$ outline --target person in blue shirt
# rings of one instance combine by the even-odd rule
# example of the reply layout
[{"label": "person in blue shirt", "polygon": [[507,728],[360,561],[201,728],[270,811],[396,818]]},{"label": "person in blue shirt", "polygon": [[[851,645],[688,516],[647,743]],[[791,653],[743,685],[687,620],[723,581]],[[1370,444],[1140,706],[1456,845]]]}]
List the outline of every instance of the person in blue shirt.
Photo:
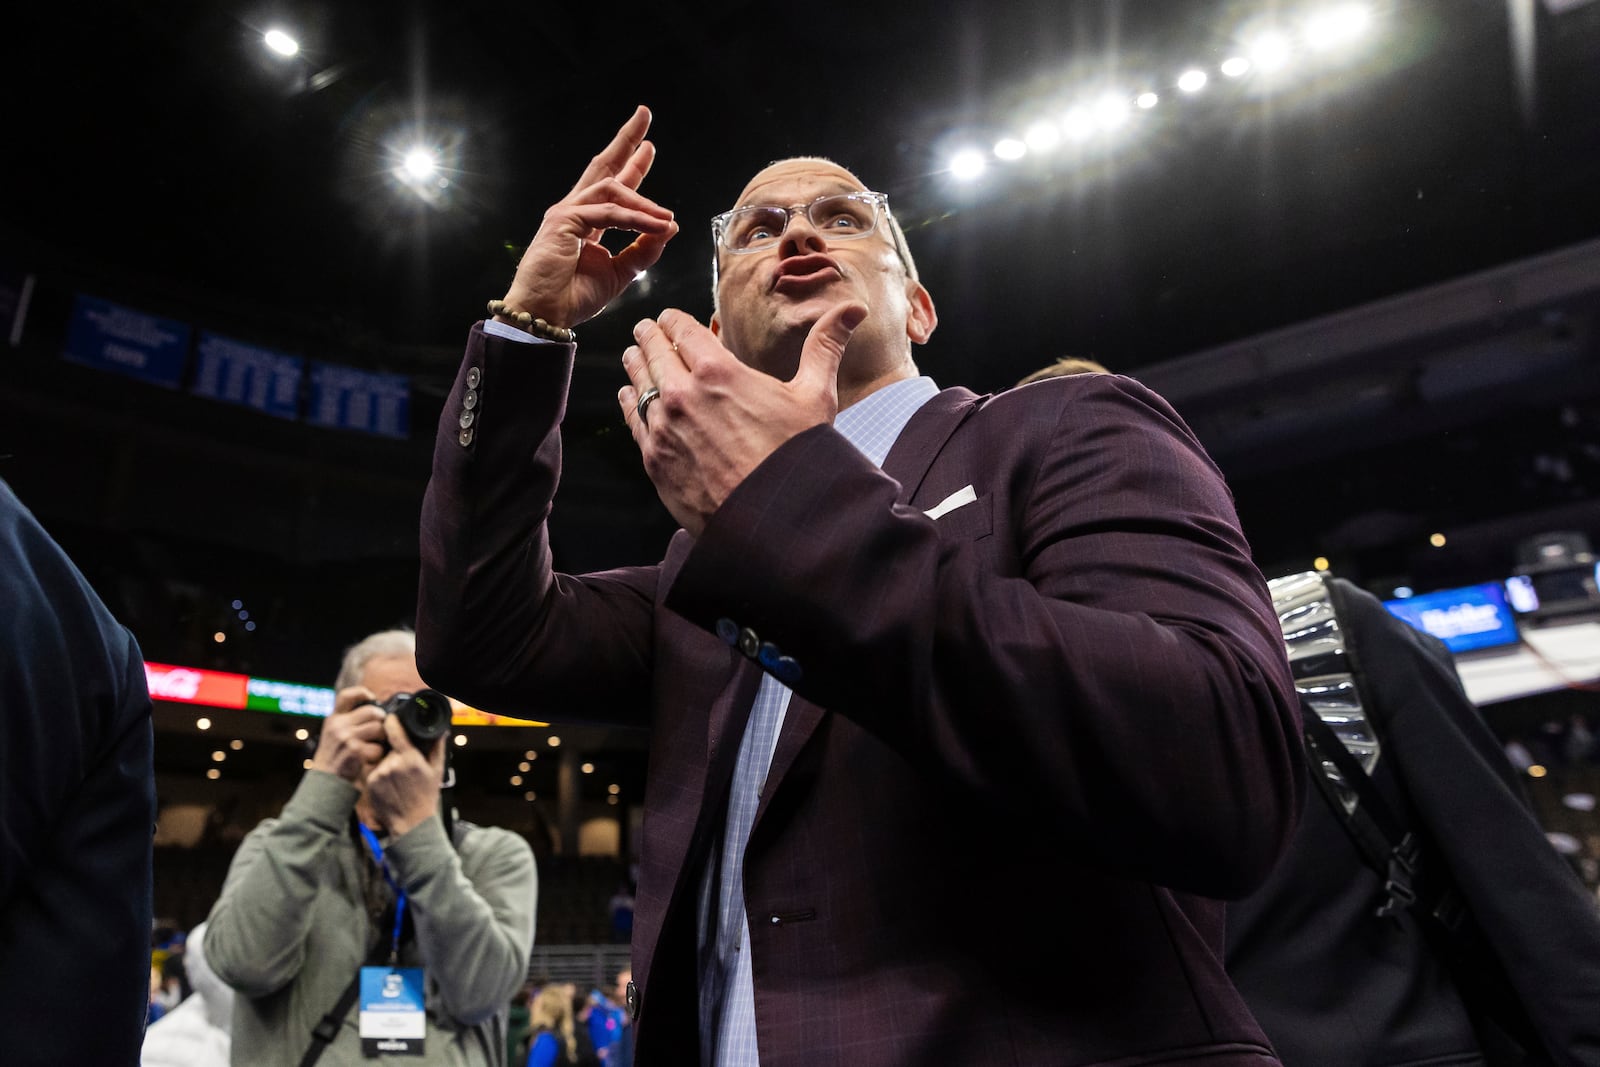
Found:
[{"label": "person in blue shirt", "polygon": [[623,1036],[623,1011],[611,1002],[599,988],[589,994],[589,1010],[586,1024],[592,1044],[600,1061],[608,1065],[612,1062],[610,1055],[611,1049]]},{"label": "person in blue shirt", "polygon": [[531,1011],[532,1038],[525,1067],[569,1067],[576,1064],[578,1051],[569,986],[554,984],[543,988],[535,999]]}]

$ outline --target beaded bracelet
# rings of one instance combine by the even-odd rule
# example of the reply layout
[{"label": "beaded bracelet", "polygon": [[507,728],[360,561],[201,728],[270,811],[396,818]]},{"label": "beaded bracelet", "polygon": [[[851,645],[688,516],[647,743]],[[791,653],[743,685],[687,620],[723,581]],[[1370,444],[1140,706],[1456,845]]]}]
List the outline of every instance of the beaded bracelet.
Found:
[{"label": "beaded bracelet", "polygon": [[570,344],[576,342],[576,334],[573,329],[553,325],[541,318],[535,318],[530,313],[513,309],[503,300],[496,299],[488,301],[487,309],[491,316],[507,320],[511,324],[526,330],[535,335],[549,340]]}]

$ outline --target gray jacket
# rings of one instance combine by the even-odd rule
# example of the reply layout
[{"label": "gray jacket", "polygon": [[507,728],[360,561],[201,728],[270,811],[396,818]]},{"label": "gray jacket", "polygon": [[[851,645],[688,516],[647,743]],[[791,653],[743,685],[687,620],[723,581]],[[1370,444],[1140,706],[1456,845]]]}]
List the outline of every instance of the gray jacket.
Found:
[{"label": "gray jacket", "polygon": [[[388,930],[377,930],[366,901],[392,896],[351,833],[357,788],[337,776],[309,770],[279,818],[265,820],[242,841],[208,921],[203,947],[211,967],[236,991],[231,1062],[252,1067],[296,1067],[311,1042],[313,1028],[333,1006]],[[401,950],[402,965],[425,967],[428,1023],[424,1057],[363,1058],[354,1006],[317,1066],[399,1064],[499,1065],[503,1061],[505,1020],[510,1000],[525,980],[534,934],[537,878],[532,851],[521,837],[499,828],[467,827],[454,848],[437,815],[387,843],[384,855],[406,895],[416,934]]]}]

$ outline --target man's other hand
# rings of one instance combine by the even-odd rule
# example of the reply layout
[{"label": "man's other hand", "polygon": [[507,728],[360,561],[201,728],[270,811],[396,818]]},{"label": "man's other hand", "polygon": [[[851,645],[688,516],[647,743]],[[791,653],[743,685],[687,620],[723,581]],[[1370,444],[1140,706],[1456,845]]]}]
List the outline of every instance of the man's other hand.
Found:
[{"label": "man's other hand", "polygon": [[[685,312],[669,309],[635,326],[635,344],[623,353],[623,364],[631,383],[619,390],[618,403],[643,457],[645,469],[672,516],[696,537],[710,517],[744,478],[787,440],[818,424],[831,424],[838,410],[837,378],[840,361],[851,334],[868,314],[865,305],[848,301],[828,310],[810,329],[794,378],[784,382],[743,364],[706,328]],[[640,395],[652,387],[660,391],[641,420],[636,409]]]}]

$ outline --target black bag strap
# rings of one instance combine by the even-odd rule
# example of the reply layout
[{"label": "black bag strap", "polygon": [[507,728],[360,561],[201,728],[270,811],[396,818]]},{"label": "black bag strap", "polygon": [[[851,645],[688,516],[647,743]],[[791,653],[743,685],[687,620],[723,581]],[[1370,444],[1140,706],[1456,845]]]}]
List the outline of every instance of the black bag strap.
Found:
[{"label": "black bag strap", "polygon": [[320,1021],[313,1029],[311,1042],[298,1067],[313,1067],[334,1039],[359,994],[360,974],[359,969],[341,995],[337,1003]]},{"label": "black bag strap", "polygon": [[[1301,699],[1305,746],[1311,764],[1312,780],[1335,813],[1366,863],[1384,879],[1385,901],[1376,909],[1379,917],[1390,917],[1415,905],[1419,897],[1417,884],[1421,863],[1421,846],[1414,834],[1405,829],[1362,766],[1310,704]],[[1355,798],[1354,807],[1347,806],[1327,768],[1330,763]],[[1448,907],[1439,918],[1453,929],[1459,924],[1459,908]]]}]

